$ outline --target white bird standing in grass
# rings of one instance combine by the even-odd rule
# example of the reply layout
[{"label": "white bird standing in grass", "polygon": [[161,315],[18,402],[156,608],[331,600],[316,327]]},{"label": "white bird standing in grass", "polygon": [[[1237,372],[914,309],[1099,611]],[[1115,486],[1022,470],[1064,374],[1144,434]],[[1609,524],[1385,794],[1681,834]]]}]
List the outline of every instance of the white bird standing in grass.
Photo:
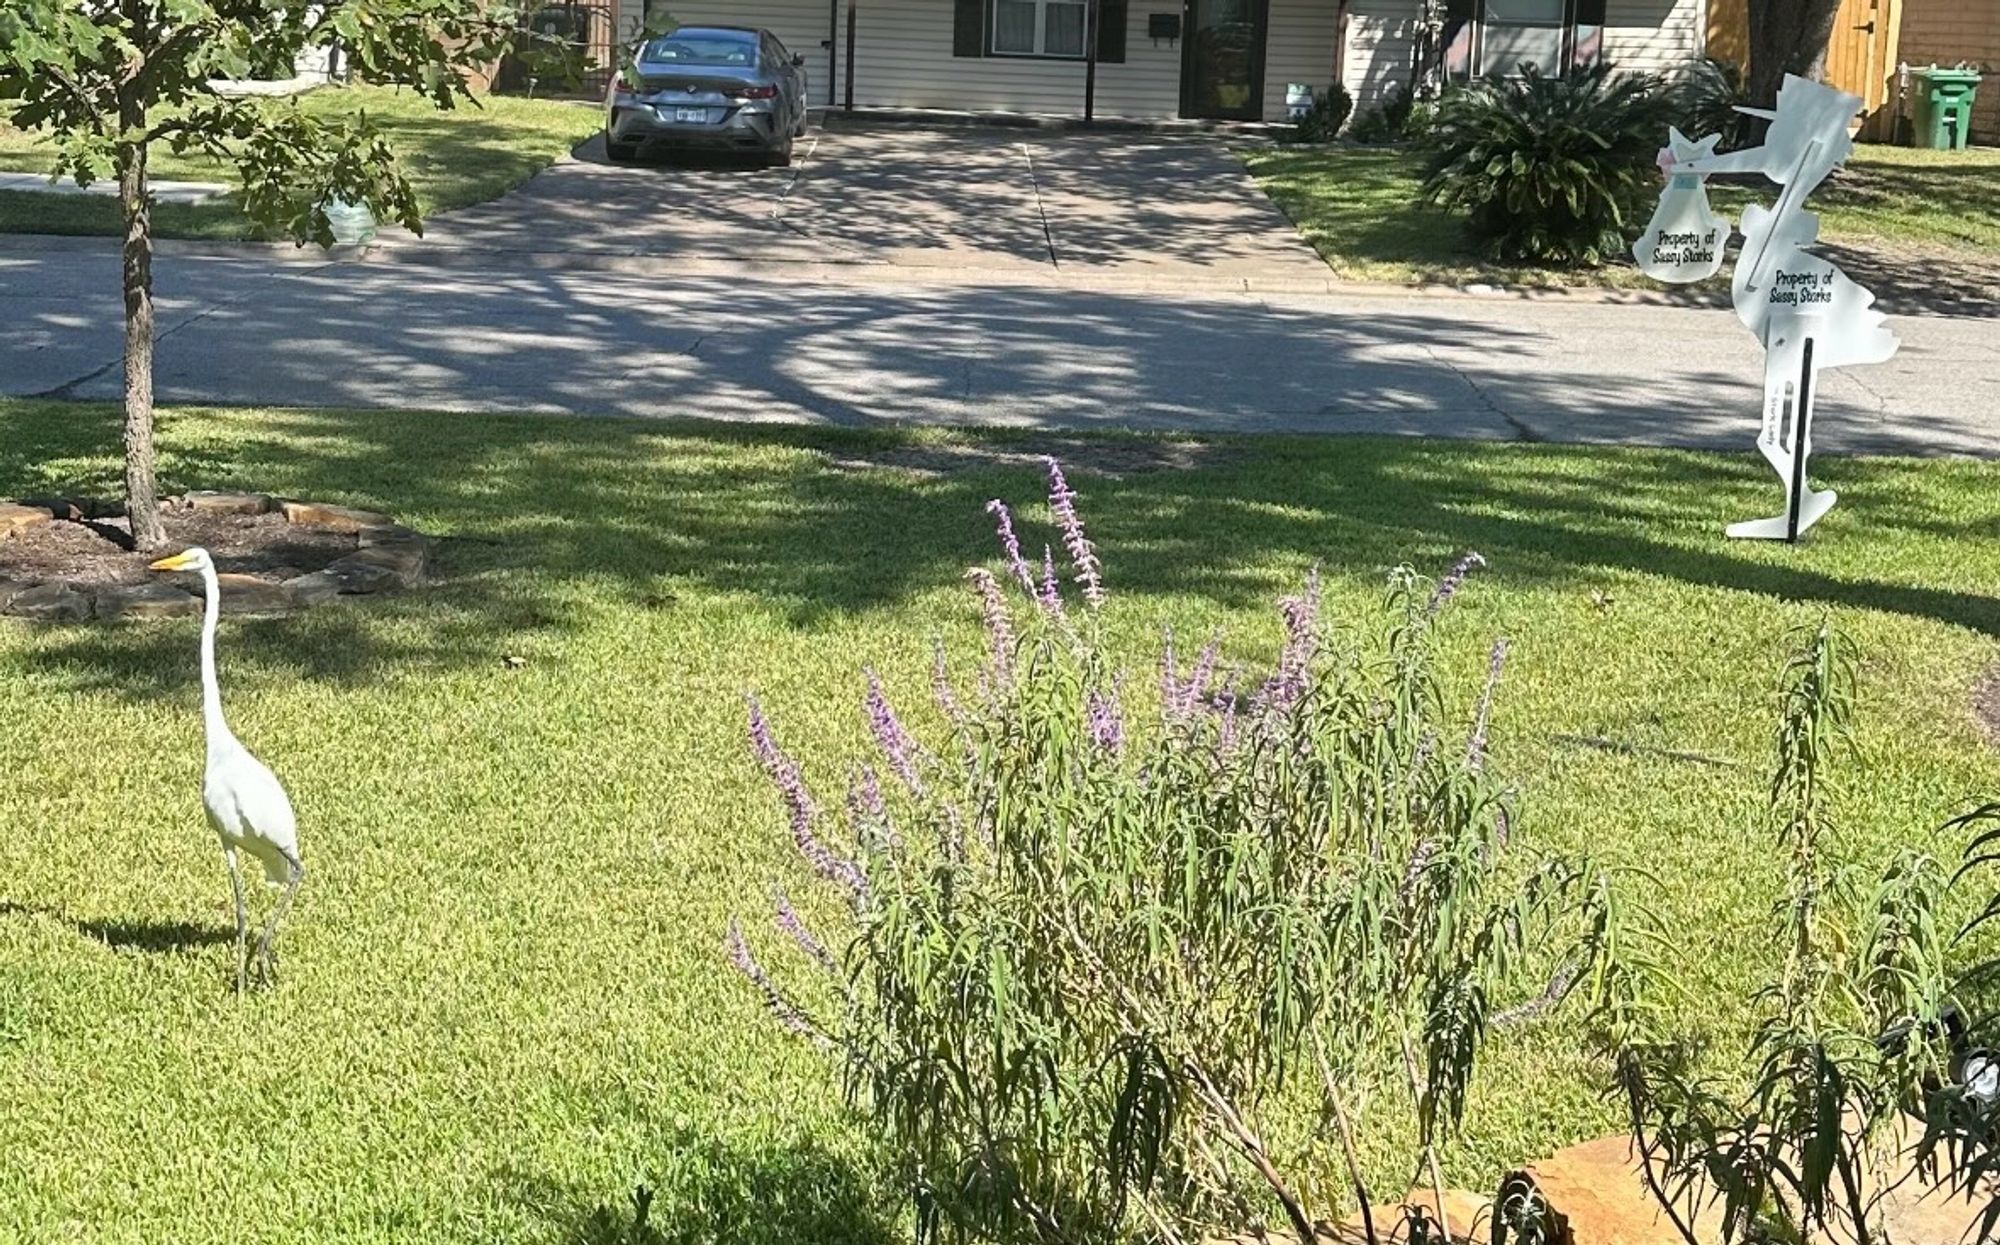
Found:
[{"label": "white bird standing in grass", "polygon": [[234,892],[236,927],[236,982],[239,996],[245,988],[248,974],[247,913],[237,854],[246,852],[262,864],[267,883],[284,889],[261,935],[256,954],[267,982],[275,978],[273,947],[276,931],[306,873],[298,852],[295,816],[289,800],[278,779],[237,740],[224,721],[216,672],[215,646],[220,590],[213,562],[207,550],[197,547],[151,564],[155,571],[198,571],[203,580],[206,602],[200,645],[206,754],[203,800],[209,821],[220,837]]}]

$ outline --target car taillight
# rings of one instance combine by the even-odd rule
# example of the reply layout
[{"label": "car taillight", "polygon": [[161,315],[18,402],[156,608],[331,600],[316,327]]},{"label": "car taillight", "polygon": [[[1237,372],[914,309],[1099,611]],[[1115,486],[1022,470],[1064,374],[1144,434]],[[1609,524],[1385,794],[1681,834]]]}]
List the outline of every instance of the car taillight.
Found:
[{"label": "car taillight", "polygon": [[734,100],[752,100],[773,99],[777,97],[779,91],[775,85],[754,85],[744,87],[730,88],[727,95]]},{"label": "car taillight", "polygon": [[618,71],[613,78],[613,88],[615,93],[621,95],[637,95],[642,93],[642,88],[626,79],[622,71]]}]

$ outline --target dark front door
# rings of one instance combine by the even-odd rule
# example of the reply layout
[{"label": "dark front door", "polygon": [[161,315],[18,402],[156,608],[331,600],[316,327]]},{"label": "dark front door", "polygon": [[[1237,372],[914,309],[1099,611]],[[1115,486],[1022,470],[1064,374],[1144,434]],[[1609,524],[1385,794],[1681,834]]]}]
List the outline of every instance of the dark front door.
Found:
[{"label": "dark front door", "polygon": [[1185,0],[1181,110],[1185,117],[1252,120],[1261,119],[1268,0]]}]

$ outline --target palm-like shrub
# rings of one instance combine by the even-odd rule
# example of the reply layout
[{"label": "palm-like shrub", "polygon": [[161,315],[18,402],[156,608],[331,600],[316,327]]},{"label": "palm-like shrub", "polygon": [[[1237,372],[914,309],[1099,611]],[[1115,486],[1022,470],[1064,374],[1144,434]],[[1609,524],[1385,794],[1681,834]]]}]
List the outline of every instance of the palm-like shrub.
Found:
[{"label": "palm-like shrub", "polygon": [[1615,75],[1601,64],[1567,78],[1547,77],[1524,65],[1520,77],[1484,79],[1445,95],[1423,140],[1431,154],[1421,195],[1428,202],[1467,212],[1471,232],[1491,258],[1593,267],[1624,250],[1643,217],[1634,211],[1658,185],[1656,158],[1671,115],[1671,99],[1658,79],[1645,75]]},{"label": "palm-like shrub", "polygon": [[1733,62],[1708,57],[1691,63],[1673,81],[1675,123],[1692,139],[1716,134],[1724,151],[1747,145],[1750,140],[1750,118],[1736,109],[1748,101],[1742,70]]},{"label": "palm-like shrub", "polygon": [[[923,748],[871,676],[865,703],[883,768],[856,767],[842,828],[834,828],[753,700],[752,745],[789,809],[792,835],[811,871],[838,896],[838,936],[817,936],[782,898],[775,921],[804,977],[781,985],[732,925],[729,952],[781,1020],[836,1056],[850,1092],[905,1163],[922,1236],[1035,1242],[1194,1241],[1276,1214],[1306,1243],[1333,1200],[1370,1204],[1354,1134],[1377,1124],[1414,1145],[1409,1170],[1437,1171],[1435,1148],[1454,1136],[1487,1032],[1547,1011],[1577,988],[1596,989],[1611,919],[1603,880],[1576,862],[1537,858],[1512,832],[1507,790],[1487,765],[1488,716],[1505,649],[1497,645],[1469,726],[1451,721],[1433,638],[1474,557],[1434,585],[1402,570],[1390,583],[1380,627],[1344,633],[1322,623],[1316,581],[1282,605],[1286,639],[1265,677],[1250,679],[1211,641],[1191,662],[1163,656],[1156,696],[1142,696],[1100,643],[1101,570],[1060,470],[1050,462],[1051,505],[1083,598],[1065,600],[1049,555],[1035,568],[1022,558],[1010,512],[995,501],[1005,569],[971,571],[990,645],[974,688],[938,664],[932,685],[945,742]],[[1127,708],[1142,699],[1158,707],[1143,720]]]}]

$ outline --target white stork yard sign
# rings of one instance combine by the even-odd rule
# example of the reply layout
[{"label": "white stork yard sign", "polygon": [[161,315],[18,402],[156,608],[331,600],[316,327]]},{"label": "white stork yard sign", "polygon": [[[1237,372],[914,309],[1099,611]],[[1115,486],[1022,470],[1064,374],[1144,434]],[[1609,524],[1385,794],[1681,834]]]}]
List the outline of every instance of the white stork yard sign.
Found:
[{"label": "white stork yard sign", "polygon": [[1809,489],[1807,476],[1817,375],[1824,368],[1881,362],[1893,356],[1900,343],[1873,306],[1874,295],[1809,248],[1818,240],[1818,218],[1803,207],[1809,193],[1852,153],[1849,125],[1862,107],[1861,98],[1788,74],[1772,111],[1740,109],[1771,121],[1763,146],[1716,154],[1714,136],[1691,142],[1674,130],[1660,162],[1668,180],[1653,220],[1634,246],[1634,258],[1645,273],[1670,284],[1699,280],[1718,271],[1729,224],[1710,213],[1702,180],[1710,173],[1760,173],[1782,188],[1774,207],[1749,206],[1742,222],[1744,241],[1731,284],[1734,310],[1767,351],[1760,448],[1786,487],[1786,506],[1780,515],[1730,525],[1730,537],[1794,541],[1828,512],[1837,494]]}]

